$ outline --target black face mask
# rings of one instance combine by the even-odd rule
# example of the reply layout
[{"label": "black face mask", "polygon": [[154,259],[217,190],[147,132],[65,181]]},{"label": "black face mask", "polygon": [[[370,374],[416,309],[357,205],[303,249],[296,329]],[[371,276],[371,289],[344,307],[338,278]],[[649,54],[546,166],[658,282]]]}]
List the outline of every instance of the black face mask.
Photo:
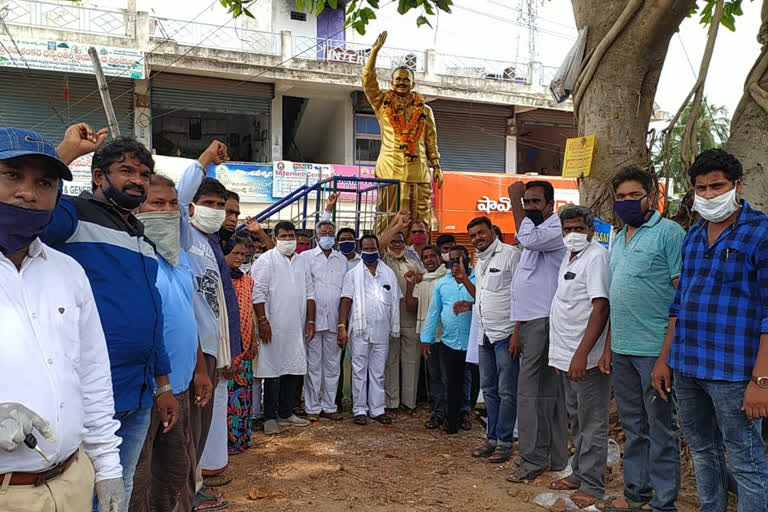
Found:
[{"label": "black face mask", "polygon": [[233,230],[231,231],[222,227],[219,231],[218,234],[220,239],[225,242],[229,241],[230,238],[234,235],[235,231]]},{"label": "black face mask", "polygon": [[542,211],[533,209],[535,210],[525,210],[526,217],[528,218],[537,226],[544,221],[544,217]]}]

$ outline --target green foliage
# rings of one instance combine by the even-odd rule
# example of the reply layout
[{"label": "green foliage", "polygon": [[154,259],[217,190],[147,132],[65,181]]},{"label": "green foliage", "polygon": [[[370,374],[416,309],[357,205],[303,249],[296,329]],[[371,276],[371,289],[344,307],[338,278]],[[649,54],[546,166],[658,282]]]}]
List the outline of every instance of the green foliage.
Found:
[{"label": "green foliage", "polygon": [[[743,15],[742,4],[743,0],[728,0],[724,3],[721,21],[722,25],[732,31],[736,29],[735,25],[736,17]],[[715,6],[718,0],[706,0],[704,3],[699,14],[699,3],[694,6],[691,12],[691,15],[698,13],[700,17],[700,23],[705,25],[711,23]]]},{"label": "green foliage", "polygon": [[[370,21],[376,18],[375,10],[383,6],[398,1],[398,13],[403,14],[415,9],[420,9],[421,13],[416,20],[417,28],[426,25],[432,27],[429,18],[436,15],[438,9],[450,14],[453,0],[393,0],[383,3],[379,0],[348,0],[345,13],[346,17],[345,27],[350,26],[361,34],[365,34],[366,28]],[[339,5],[339,0],[295,0],[297,9],[319,15],[327,8],[337,9]],[[252,14],[247,8],[254,0],[220,0],[221,5],[228,9],[229,13],[236,17],[243,15],[253,18]]]},{"label": "green foliage", "polygon": [[[720,148],[729,138],[730,121],[727,107],[708,104],[705,96],[701,104],[696,127],[697,153],[709,149]],[[668,135],[670,139],[669,154],[669,174],[675,185],[674,192],[683,197],[689,188],[689,184],[685,167],[681,158],[681,142],[685,128],[691,113],[692,101],[683,110],[677,122]],[[664,163],[663,140],[658,139],[652,149],[652,160],[662,182],[666,174],[663,169]],[[669,210],[671,217],[675,214],[679,206],[671,198]]]}]

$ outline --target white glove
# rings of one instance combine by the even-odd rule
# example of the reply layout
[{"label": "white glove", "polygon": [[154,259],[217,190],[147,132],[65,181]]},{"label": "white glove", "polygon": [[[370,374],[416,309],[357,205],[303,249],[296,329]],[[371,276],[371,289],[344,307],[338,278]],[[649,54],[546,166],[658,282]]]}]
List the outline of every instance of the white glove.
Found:
[{"label": "white glove", "polygon": [[49,423],[38,415],[20,403],[2,403],[0,406],[0,449],[10,452],[15,451],[28,434],[32,433],[33,429],[37,429],[48,442],[55,443],[55,434],[51,431]]},{"label": "white glove", "polygon": [[114,478],[99,481],[95,483],[95,489],[98,500],[98,512],[123,512],[125,505],[125,490],[122,478]]}]

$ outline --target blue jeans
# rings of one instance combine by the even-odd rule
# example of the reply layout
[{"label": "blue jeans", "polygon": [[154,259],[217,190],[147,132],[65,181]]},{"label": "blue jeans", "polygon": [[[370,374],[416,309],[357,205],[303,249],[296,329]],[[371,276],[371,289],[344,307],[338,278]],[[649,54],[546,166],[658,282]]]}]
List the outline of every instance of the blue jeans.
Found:
[{"label": "blue jeans", "polygon": [[[688,377],[675,371],[674,384],[680,407],[681,426],[692,451],[698,491],[702,511],[713,512],[725,512],[727,508],[727,475],[730,470],[738,485],[738,512],[768,512],[768,463],[765,456],[765,445],[761,435],[762,420],[749,421],[745,413],[741,410],[744,392],[749,381],[736,382],[716,381]],[[725,461],[724,449],[728,455],[728,468]]]},{"label": "blue jeans", "polygon": [[517,412],[517,385],[519,373],[519,361],[510,357],[509,352],[509,338],[491,344],[486,336],[479,348],[480,383],[485,403],[488,419],[487,436],[489,443],[502,447],[512,447],[514,439],[514,429]]},{"label": "blue jeans", "polygon": [[677,512],[676,503],[681,483],[680,444],[680,434],[677,418],[674,395],[668,402],[656,396],[651,380],[651,373],[657,357],[624,355],[613,352],[612,357],[612,370],[616,401],[620,419],[626,435],[624,454],[624,495],[627,500],[638,503],[649,503],[653,511],[666,512]]},{"label": "blue jeans", "polygon": [[463,394],[464,398],[461,410],[462,413],[466,413],[470,412],[472,408],[471,403],[471,396],[472,374],[470,364],[472,363],[467,363],[465,366],[463,388]]},{"label": "blue jeans", "polygon": [[[120,460],[123,470],[123,479],[126,493],[125,510],[128,510],[133,487],[134,474],[151,421],[151,407],[115,413],[114,418],[122,424],[115,434],[122,440],[119,448]],[[93,512],[98,512],[98,500],[94,496],[94,503]]]}]

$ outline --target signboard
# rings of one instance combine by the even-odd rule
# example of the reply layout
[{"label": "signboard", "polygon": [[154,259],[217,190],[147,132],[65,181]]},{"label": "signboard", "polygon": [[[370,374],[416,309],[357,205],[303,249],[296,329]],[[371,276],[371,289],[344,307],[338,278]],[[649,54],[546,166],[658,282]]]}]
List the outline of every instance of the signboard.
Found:
[{"label": "signboard", "polygon": [[[272,196],[276,199],[284,197],[303,185],[313,185],[320,180],[331,176],[333,171],[331,165],[323,164],[301,163],[286,161],[278,161],[273,163],[273,181]],[[314,198],[314,193],[309,196]]]},{"label": "signboard", "polygon": [[515,225],[507,190],[510,184],[517,181],[525,182],[539,180],[551,182],[555,190],[555,211],[565,204],[578,204],[579,200],[578,186],[576,180],[557,177],[515,175],[488,173],[476,173],[444,172],[444,185],[436,194],[436,212],[439,222],[439,232],[465,233],[468,222],[477,216],[488,216],[492,222],[500,227],[503,233],[515,233]]},{"label": "signboard", "polygon": [[69,164],[73,177],[73,181],[62,181],[63,185],[62,193],[65,195],[77,196],[84,191],[92,191],[91,169],[91,165],[93,153],[88,154],[80,157]]},{"label": "signboard", "polygon": [[215,178],[228,190],[237,193],[240,197],[241,203],[265,203],[273,201],[272,191],[273,187],[272,164],[259,164],[240,162],[228,162],[218,165],[211,164],[207,167],[206,172],[208,176]]},{"label": "signboard", "polygon": [[591,166],[595,143],[595,135],[592,134],[587,136],[575,138],[568,138],[566,141],[566,148],[563,163],[562,177],[576,178],[589,175],[591,170]]},{"label": "signboard", "polygon": [[594,220],[595,236],[599,243],[608,250],[610,250],[612,244],[613,234],[613,226],[609,223],[595,217]]},{"label": "signboard", "polygon": [[4,66],[26,68],[27,63],[31,69],[62,72],[94,74],[92,63],[88,53],[88,48],[94,45],[98,53],[105,76],[119,76],[132,79],[142,79],[146,77],[143,52],[138,50],[78,43],[65,41],[42,41],[19,38],[15,39],[19,52],[16,51],[16,47],[8,36],[0,34],[0,67]]}]

